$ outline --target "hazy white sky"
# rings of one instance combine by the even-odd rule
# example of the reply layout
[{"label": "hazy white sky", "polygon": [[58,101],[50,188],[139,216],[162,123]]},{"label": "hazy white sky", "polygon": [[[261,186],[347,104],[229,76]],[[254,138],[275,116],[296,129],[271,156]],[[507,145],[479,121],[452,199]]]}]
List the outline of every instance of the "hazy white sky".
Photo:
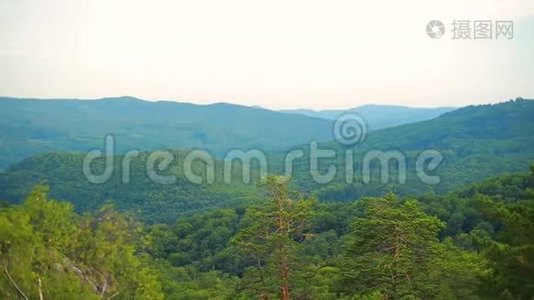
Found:
[{"label": "hazy white sky", "polygon": [[[415,106],[433,106],[496,102],[519,96],[534,98],[534,1],[530,0],[364,1],[312,1],[308,0],[290,1],[219,0],[155,1],[0,0],[0,95],[9,96],[49,98],[93,98],[128,95],[151,100],[168,99],[199,103],[228,102],[277,108],[344,108],[368,103],[401,104]],[[514,40],[452,40],[451,24],[454,19],[483,20],[514,20]],[[433,19],[442,20],[446,28],[445,37],[431,40],[425,33],[426,24]]]}]

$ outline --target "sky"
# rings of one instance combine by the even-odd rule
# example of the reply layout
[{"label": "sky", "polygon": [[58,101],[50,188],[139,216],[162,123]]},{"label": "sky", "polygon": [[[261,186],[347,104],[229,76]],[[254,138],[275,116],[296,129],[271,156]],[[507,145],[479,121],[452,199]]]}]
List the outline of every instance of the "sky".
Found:
[{"label": "sky", "polygon": [[[238,0],[153,1],[0,0],[0,96],[43,98],[96,98],[128,95],[149,100],[172,100],[199,103],[227,102],[278,109],[287,108],[336,109],[368,104],[391,104],[423,107],[452,106],[498,102],[517,97],[534,98],[534,0],[465,0],[432,1],[424,0],[323,1],[303,0],[268,1]],[[495,38],[495,27],[492,40],[453,39],[452,24],[455,20],[479,20],[500,21],[513,21],[514,39]],[[441,39],[432,39],[426,33],[426,25],[431,19],[444,22],[445,34]]]}]

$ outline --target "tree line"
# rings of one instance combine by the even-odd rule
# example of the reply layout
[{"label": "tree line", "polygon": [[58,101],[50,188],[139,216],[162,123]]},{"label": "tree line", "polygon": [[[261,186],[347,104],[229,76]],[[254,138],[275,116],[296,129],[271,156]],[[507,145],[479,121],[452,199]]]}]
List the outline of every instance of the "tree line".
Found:
[{"label": "tree line", "polygon": [[133,212],[119,212],[109,203],[90,213],[77,213],[69,202],[49,199],[47,187],[37,185],[22,204],[2,204],[0,212],[0,298],[13,299],[251,299],[531,299],[534,294],[534,166],[529,174],[513,174],[487,180],[445,195],[426,194],[403,197],[390,193],[343,203],[322,203],[291,189],[289,178],[269,176],[262,182],[265,201],[235,208],[221,208],[179,217],[173,223],[143,224]]}]

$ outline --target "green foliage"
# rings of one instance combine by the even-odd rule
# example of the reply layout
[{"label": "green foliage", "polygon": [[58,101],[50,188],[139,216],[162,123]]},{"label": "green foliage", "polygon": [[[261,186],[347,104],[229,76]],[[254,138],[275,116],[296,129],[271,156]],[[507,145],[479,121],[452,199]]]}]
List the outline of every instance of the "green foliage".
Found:
[{"label": "green foliage", "polygon": [[190,265],[201,271],[218,270],[235,275],[240,275],[243,271],[243,267],[239,256],[235,253],[235,249],[229,248],[231,238],[237,233],[238,227],[241,217],[235,210],[227,209],[220,209],[181,218],[171,225],[165,224],[156,224],[150,228],[148,237],[151,241],[150,249],[147,251],[154,257],[163,259],[175,266],[185,266]]},{"label": "green foliage", "polygon": [[288,299],[290,292],[295,286],[295,278],[300,275],[298,271],[299,265],[297,254],[301,247],[300,241],[306,238],[306,232],[309,225],[313,200],[303,199],[294,199],[288,189],[287,178],[270,176],[265,179],[269,200],[263,206],[249,208],[244,216],[242,229],[235,237],[234,242],[246,258],[254,262],[254,265],[246,269],[243,280],[245,289],[254,291],[253,295],[261,297],[280,294],[281,299]]},{"label": "green foliage", "polygon": [[[321,201],[350,201],[367,196],[380,196],[388,192],[403,196],[427,193],[445,194],[468,184],[482,180],[489,176],[510,172],[527,171],[527,167],[534,159],[534,118],[534,101],[520,100],[500,104],[469,107],[459,109],[432,120],[370,132],[365,140],[351,148],[341,147],[338,142],[320,144],[319,149],[334,149],[339,152],[335,159],[320,160],[319,167],[322,173],[331,164],[336,165],[338,177],[328,184],[317,184],[310,176],[309,148],[305,146],[305,158],[294,160],[293,186]],[[78,212],[93,211],[111,199],[119,210],[135,211],[145,222],[154,223],[162,222],[170,223],[180,216],[215,208],[234,208],[251,204],[258,200],[255,184],[261,176],[253,164],[253,184],[239,184],[242,170],[238,163],[233,171],[234,179],[231,185],[222,183],[222,162],[216,160],[215,184],[197,184],[190,183],[183,173],[184,156],[189,152],[174,150],[175,161],[162,173],[176,175],[176,183],[167,185],[153,183],[147,175],[146,168],[147,152],[143,152],[131,161],[130,183],[122,183],[123,169],[121,162],[124,156],[119,154],[114,157],[115,171],[109,181],[103,184],[90,184],[82,172],[83,153],[52,153],[35,155],[13,165],[0,175],[0,198],[15,203],[22,201],[34,185],[44,182],[51,186],[51,197],[70,200]],[[371,183],[362,183],[362,157],[370,150],[399,150],[407,156],[407,184],[399,184],[397,178],[398,166],[391,164],[390,182],[384,184],[380,182],[379,165],[376,160],[371,166]],[[429,148],[443,153],[444,161],[432,174],[440,176],[441,182],[435,185],[423,184],[416,174],[415,167],[417,155]],[[269,150],[269,173],[282,174],[286,151]],[[344,151],[351,149],[354,153],[354,182],[347,184],[344,177],[345,172]],[[205,177],[205,167],[198,161],[193,167],[195,173]],[[120,99],[107,102],[103,101],[102,106],[121,105]],[[103,168],[103,160],[95,160],[95,172]],[[502,196],[510,195],[514,190],[502,190]],[[455,215],[450,221],[460,220],[463,216]],[[519,185],[510,184],[510,188],[521,190]],[[91,147],[101,147],[101,141],[96,145]],[[497,188],[489,186],[485,189]]]},{"label": "green foliage", "polygon": [[356,294],[370,295],[378,291],[387,298],[404,299],[452,298],[461,299],[475,297],[478,285],[477,276],[481,276],[485,268],[483,260],[477,259],[476,254],[463,251],[455,246],[449,241],[443,244],[439,242],[438,233],[445,225],[435,217],[426,215],[414,199],[401,203],[393,194],[382,198],[370,198],[362,201],[364,215],[353,222],[353,229],[346,244],[346,249],[339,262],[341,271],[340,290],[345,294]]},{"label": "green foliage", "polygon": [[[409,165],[406,184],[378,182],[378,167],[372,165],[372,184],[363,184],[360,179],[361,164],[355,163],[356,179],[348,185],[340,176],[328,185],[319,185],[309,178],[309,159],[295,160],[295,182],[290,185],[284,178],[268,176],[265,180],[266,194],[261,197],[255,184],[259,178],[259,170],[253,169],[253,184],[222,184],[222,163],[216,160],[216,183],[199,185],[188,182],[181,166],[187,151],[171,151],[176,160],[163,173],[176,176],[176,183],[168,185],[154,184],[146,174],[147,152],[131,160],[130,183],[122,183],[122,154],[114,156],[115,173],[105,184],[89,184],[82,172],[83,153],[49,153],[27,158],[0,174],[0,198],[10,202],[0,201],[0,299],[247,299],[252,298],[347,299],[531,299],[534,295],[534,164],[530,168],[530,174],[501,174],[523,170],[534,160],[533,101],[518,100],[500,104],[462,108],[432,120],[369,133],[367,140],[353,149],[357,163],[367,150],[400,150],[406,155]],[[133,99],[120,99],[82,103],[78,101],[50,102],[57,107],[71,106],[77,118],[60,119],[48,105],[28,100],[28,106],[5,99],[0,103],[18,114],[16,118],[0,109],[0,147],[5,158],[0,164],[44,150],[85,150],[100,145],[103,133],[115,132],[120,142],[119,153],[141,144],[147,148],[162,147],[162,137],[176,134],[176,143],[169,146],[207,147],[217,152],[230,145],[269,147],[291,145],[311,136],[317,128],[314,119],[288,115],[222,104],[199,108],[183,104],[159,103],[159,118],[146,119],[145,110],[153,105]],[[441,176],[441,183],[434,186],[421,184],[413,167],[417,154],[426,149],[439,150],[446,159],[434,175]],[[98,121],[83,129],[76,124],[95,115]],[[281,173],[282,155],[274,153],[274,171]],[[231,116],[250,109],[252,116],[235,121]],[[344,174],[342,154],[331,161]],[[205,165],[194,164],[195,173],[206,176]],[[331,143],[321,145],[342,151],[350,149]],[[49,200],[44,182],[50,184],[50,197],[69,201]],[[199,128],[199,116],[205,117],[208,110],[210,118]],[[103,169],[104,160],[95,160],[95,171]],[[502,176],[465,186],[493,174]],[[184,118],[172,121],[179,106]],[[323,203],[316,203],[308,195],[317,195]],[[292,187],[300,189],[306,196],[291,192]],[[392,164],[392,175],[398,174],[398,166]],[[238,165],[233,174],[239,176],[242,170]],[[329,166],[321,163],[323,172]]]},{"label": "green foliage", "polygon": [[237,147],[244,149],[259,148],[265,151],[271,151],[307,143],[311,138],[323,141],[331,139],[331,121],[294,114],[288,114],[265,109],[222,103],[203,105],[167,101],[151,102],[129,97],[100,99],[91,101],[70,99],[58,100],[17,99],[0,97],[0,169],[33,155],[45,152],[68,151],[86,151],[102,147],[104,136],[111,133],[116,137],[116,153],[124,153],[132,149],[149,150],[169,148],[174,149],[202,149],[220,156],[228,151]]},{"label": "green foliage", "polygon": [[[124,184],[123,177],[122,154],[114,157],[114,171],[110,179],[104,183],[96,184],[89,182],[83,173],[82,164],[84,153],[56,153],[44,154],[29,158],[12,167],[7,173],[0,173],[0,199],[6,199],[13,203],[17,203],[27,195],[34,185],[44,182],[51,187],[51,196],[57,199],[68,199],[78,212],[94,211],[110,201],[115,205],[118,210],[126,210],[137,213],[145,222],[173,222],[177,216],[185,215],[195,212],[214,208],[237,207],[256,199],[257,189],[254,183],[260,179],[256,171],[252,173],[252,180],[250,184],[239,183],[242,170],[238,164],[233,170],[233,180],[231,185],[223,183],[222,176],[222,165],[221,161],[216,161],[216,178],[214,184],[196,184],[187,180],[181,167],[187,152],[181,151],[171,151],[175,158],[173,163],[162,174],[176,176],[177,180],[174,184],[157,184],[150,179],[147,173],[147,161],[148,153],[142,152],[138,157],[132,158],[130,163],[129,182]],[[198,160],[192,166],[193,170],[205,179],[206,171],[202,161]],[[94,160],[95,173],[104,168],[104,159]]]},{"label": "green foliage", "polygon": [[70,203],[47,199],[47,187],[36,186],[22,204],[3,206],[0,211],[0,298],[45,299],[100,298],[131,299],[247,299],[251,298],[346,299],[529,299],[533,296],[534,234],[534,173],[505,175],[487,180],[445,195],[424,194],[416,197],[401,198],[390,193],[380,197],[366,198],[350,203],[317,203],[289,190],[286,178],[266,177],[266,201],[232,209],[222,208],[179,217],[174,222],[144,225],[131,213],[118,213],[112,204],[105,204],[93,212],[78,215]]},{"label": "green foliage", "polygon": [[501,227],[494,239],[486,239],[479,241],[485,245],[483,252],[488,258],[494,270],[488,289],[489,295],[497,293],[503,295],[509,295],[519,299],[527,299],[534,294],[534,197],[531,195],[529,200],[513,203],[501,202],[497,202],[488,197],[481,197],[478,199],[481,210],[484,215]]},{"label": "green foliage", "polygon": [[70,204],[47,199],[45,187],[37,186],[21,206],[13,206],[0,210],[0,260],[2,271],[0,278],[0,297],[9,299],[19,297],[36,299],[42,296],[47,299],[83,298],[88,299],[113,296],[119,299],[162,299],[159,282],[145,260],[135,253],[135,243],[138,238],[131,222],[123,216],[115,212],[109,207],[104,208],[96,214],[81,217],[75,214]]},{"label": "green foliage", "polygon": [[[490,176],[500,175],[506,172],[525,172],[534,159],[534,104],[533,100],[517,100],[491,105],[470,106],[453,111],[431,120],[370,132],[365,140],[358,143],[352,147],[342,147],[337,142],[319,143],[318,149],[337,149],[337,158],[320,160],[319,167],[322,173],[331,164],[338,170],[336,179],[328,185],[315,184],[310,175],[310,162],[308,158],[299,160],[295,163],[293,178],[298,187],[302,190],[316,194],[319,200],[332,201],[348,201],[368,196],[380,196],[389,191],[402,196],[429,193],[445,194],[463,186],[483,180]],[[406,159],[407,171],[405,184],[398,184],[398,166],[393,159],[390,163],[389,183],[380,183],[379,163],[376,159],[371,165],[371,183],[363,183],[363,158],[370,150],[393,150],[402,152]],[[415,168],[418,155],[424,150],[435,150],[440,152],[444,159],[437,169],[428,173],[440,177],[440,183],[435,185],[424,184],[417,175]],[[346,184],[345,150],[353,150],[354,176],[352,184]]]},{"label": "green foliage", "polygon": [[192,266],[179,267],[175,267],[165,261],[156,261],[156,266],[166,299],[200,300],[203,299],[235,299],[235,289],[238,283],[238,279],[218,271],[211,271],[201,272],[197,270]]}]

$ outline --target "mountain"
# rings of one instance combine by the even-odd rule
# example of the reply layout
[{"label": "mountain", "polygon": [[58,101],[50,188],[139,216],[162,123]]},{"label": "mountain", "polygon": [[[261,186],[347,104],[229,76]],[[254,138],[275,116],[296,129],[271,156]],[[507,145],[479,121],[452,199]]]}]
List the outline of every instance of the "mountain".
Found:
[{"label": "mountain", "polygon": [[[354,146],[349,147],[333,142],[320,144],[319,149],[334,149],[339,153],[336,159],[325,159],[322,166],[324,170],[329,163],[334,163],[338,169],[338,178],[328,185],[314,184],[310,174],[309,159],[303,159],[295,165],[294,177],[301,187],[318,193],[319,198],[337,200],[358,198],[365,195],[374,195],[389,191],[401,194],[417,194],[423,192],[434,192],[443,193],[463,185],[481,180],[489,176],[510,172],[528,171],[528,166],[534,162],[534,100],[519,99],[491,105],[469,106],[452,111],[434,119],[370,132],[364,140]],[[377,170],[379,166],[378,159],[374,159],[371,170],[372,179],[370,183],[362,183],[364,157],[373,151],[393,151],[405,158],[407,170],[406,183],[400,184],[397,175],[398,165],[394,160],[389,163],[392,175],[387,183],[381,183]],[[429,173],[440,177],[439,184],[424,184],[416,173],[416,162],[422,153],[427,150],[439,152],[444,158],[437,168]],[[351,149],[354,153],[355,180],[350,184],[346,184],[344,177],[345,168],[343,152]]]},{"label": "mountain", "polygon": [[355,113],[361,116],[366,122],[370,130],[376,130],[420,121],[429,120],[437,117],[456,108],[452,107],[420,108],[402,106],[382,105],[365,105],[345,110],[311,110],[305,109],[285,110],[281,110],[282,112],[299,114],[326,119],[330,120],[334,120],[341,115],[348,113]]},{"label": "mountain", "polygon": [[[58,200],[69,199],[77,211],[81,212],[97,210],[110,201],[117,209],[136,212],[145,222],[173,222],[176,217],[215,208],[234,207],[257,201],[257,172],[253,171],[253,181],[247,185],[241,182],[242,169],[237,164],[233,170],[231,184],[226,184],[222,178],[222,166],[220,161],[215,160],[215,178],[212,184],[206,183],[206,168],[201,161],[195,161],[192,165],[192,170],[204,179],[203,184],[194,183],[186,178],[182,165],[187,151],[169,151],[174,158],[166,170],[156,171],[159,176],[175,176],[174,182],[168,183],[157,182],[150,177],[147,166],[148,152],[142,152],[130,161],[129,171],[125,173],[124,162],[124,155],[113,155],[113,172],[109,179],[100,183],[89,181],[83,170],[84,153],[48,153],[35,155],[11,166],[6,172],[0,173],[0,199],[13,203],[21,202],[34,185],[43,184],[50,186],[50,195]],[[95,174],[101,174],[104,167],[104,159],[97,159],[90,165]],[[128,174],[126,181],[124,174]]]},{"label": "mountain", "polygon": [[[502,173],[527,171],[534,159],[534,100],[517,100],[491,105],[470,106],[453,111],[431,120],[369,132],[366,139],[353,146],[343,146],[336,142],[319,143],[319,148],[334,150],[337,158],[320,160],[319,166],[322,174],[332,163],[337,169],[337,176],[330,182],[324,184],[316,183],[310,174],[309,144],[302,144],[294,149],[305,149],[305,157],[294,160],[293,182],[300,189],[325,201],[348,201],[371,195],[381,195],[389,191],[403,195],[425,193],[445,193],[474,182]],[[146,169],[148,152],[143,152],[132,161],[131,182],[125,185],[121,180],[123,155],[115,155],[115,171],[111,179],[103,184],[90,184],[82,172],[83,153],[53,153],[36,155],[13,165],[0,175],[0,199],[19,202],[35,183],[44,182],[51,186],[51,196],[57,199],[70,199],[78,210],[93,210],[110,199],[121,209],[131,209],[141,212],[144,218],[152,221],[171,220],[179,215],[221,207],[230,207],[259,199],[255,183],[259,178],[257,164],[253,165],[252,184],[239,183],[242,170],[239,164],[233,172],[237,179],[228,184],[222,181],[222,163],[216,159],[215,183],[211,184],[194,184],[187,180],[181,166],[188,151],[173,151],[174,162],[164,171],[177,176],[176,182],[169,184],[158,184],[148,178]],[[377,159],[371,165],[371,183],[362,182],[362,168],[364,155],[377,151],[399,151],[406,159],[407,171],[406,182],[402,184],[397,181],[398,167],[391,162],[392,172],[388,182],[382,183],[378,174],[379,166]],[[443,157],[442,163],[429,174],[441,177],[438,184],[425,184],[418,178],[415,168],[417,157],[426,150],[438,151]],[[273,151],[268,157],[270,173],[282,173],[287,152]],[[354,158],[354,176],[352,184],[345,181],[345,153],[352,149]],[[205,170],[201,165],[197,170]]]},{"label": "mountain", "polygon": [[221,155],[232,148],[257,148],[264,151],[285,148],[307,142],[312,139],[325,141],[331,139],[331,121],[302,115],[282,113],[264,109],[222,103],[203,105],[166,101],[150,102],[130,97],[110,98],[95,100],[45,100],[4,98],[0,99],[0,169],[4,169],[10,164],[35,154],[54,151],[86,151],[103,145],[104,136],[109,133],[113,134],[117,140],[115,146],[119,154],[132,149],[149,150],[161,148],[178,148],[183,149],[200,148]]}]

